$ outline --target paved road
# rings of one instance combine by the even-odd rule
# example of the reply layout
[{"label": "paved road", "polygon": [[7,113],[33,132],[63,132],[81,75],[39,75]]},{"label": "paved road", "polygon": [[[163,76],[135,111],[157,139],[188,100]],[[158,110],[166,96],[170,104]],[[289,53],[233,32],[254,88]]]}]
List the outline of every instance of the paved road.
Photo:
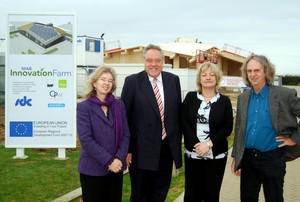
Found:
[{"label": "paved road", "polygon": [[[286,173],[284,187],[284,196],[285,202],[299,202],[300,200],[300,158],[298,159],[287,163]],[[240,201],[239,198],[239,184],[240,182],[239,177],[233,175],[230,170],[232,159],[233,158],[229,157],[227,163],[225,174],[222,185],[221,192],[220,201],[223,202],[236,202]],[[183,193],[174,201],[175,202],[183,202]],[[265,201],[263,196],[262,189],[261,190],[259,200],[260,201]],[[231,151],[228,152],[231,153]]]}]

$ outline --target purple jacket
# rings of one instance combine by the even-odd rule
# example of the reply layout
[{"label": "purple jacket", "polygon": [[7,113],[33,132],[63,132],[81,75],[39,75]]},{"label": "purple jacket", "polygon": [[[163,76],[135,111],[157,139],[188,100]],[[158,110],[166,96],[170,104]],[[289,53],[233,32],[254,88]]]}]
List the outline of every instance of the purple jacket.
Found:
[{"label": "purple jacket", "polygon": [[108,166],[113,160],[116,157],[121,160],[123,164],[122,171],[126,170],[126,157],[128,152],[129,140],[129,135],[130,137],[127,121],[126,113],[124,103],[120,100],[116,100],[121,110],[123,125],[122,134],[122,138],[119,147],[116,147],[115,142],[115,138],[114,119],[113,115],[112,110],[109,109],[109,113],[108,117],[106,117],[100,107],[91,101],[85,100],[77,105],[77,131],[80,142],[82,147],[78,165],[78,170],[80,173],[92,176],[103,176],[109,174]]}]

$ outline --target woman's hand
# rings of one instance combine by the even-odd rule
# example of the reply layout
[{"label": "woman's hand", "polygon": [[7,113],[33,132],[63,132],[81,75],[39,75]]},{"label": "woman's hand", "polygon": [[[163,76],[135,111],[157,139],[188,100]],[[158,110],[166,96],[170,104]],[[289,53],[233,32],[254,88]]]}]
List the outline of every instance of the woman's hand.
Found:
[{"label": "woman's hand", "polygon": [[121,160],[120,160],[117,158],[115,158],[112,163],[108,166],[108,170],[112,172],[117,173],[122,169],[122,164]]},{"label": "woman's hand", "polygon": [[207,141],[209,142],[200,142],[196,144],[195,145],[194,147],[196,152],[199,156],[203,156],[204,157],[209,155],[210,153],[210,149],[212,146],[213,145],[211,141]]}]

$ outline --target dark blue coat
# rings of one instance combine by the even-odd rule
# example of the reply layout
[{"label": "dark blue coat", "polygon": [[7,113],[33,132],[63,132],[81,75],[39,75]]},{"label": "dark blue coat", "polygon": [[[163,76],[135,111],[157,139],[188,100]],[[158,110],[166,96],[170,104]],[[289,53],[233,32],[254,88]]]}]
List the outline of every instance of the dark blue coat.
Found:
[{"label": "dark blue coat", "polygon": [[[138,168],[156,171],[158,169],[162,139],[161,137],[162,131],[162,125],[158,105],[154,94],[153,89],[146,71],[143,71],[126,77],[122,92],[122,99],[125,103],[130,131],[130,147],[129,152],[132,153],[132,166]],[[163,83],[165,107],[164,112],[164,121],[167,134],[167,140],[169,144],[173,159],[177,168],[182,166],[181,146],[182,140],[182,135],[179,127],[181,98],[181,90],[179,77],[169,72],[162,72],[162,77]]]}]

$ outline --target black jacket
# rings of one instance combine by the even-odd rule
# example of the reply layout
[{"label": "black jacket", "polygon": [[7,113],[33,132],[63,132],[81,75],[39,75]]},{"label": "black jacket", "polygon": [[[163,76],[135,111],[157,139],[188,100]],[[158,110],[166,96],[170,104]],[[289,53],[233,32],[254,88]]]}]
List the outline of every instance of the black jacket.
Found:
[{"label": "black jacket", "polygon": [[[209,136],[213,144],[212,151],[213,149],[213,155],[216,156],[224,152],[228,151],[228,144],[227,137],[231,134],[233,127],[233,117],[232,106],[230,100],[227,96],[220,94],[220,98],[216,102],[212,103],[210,112],[209,117],[209,124],[210,132]],[[182,118],[181,122],[182,124],[182,130],[184,137],[184,142],[186,150],[192,151],[195,144],[199,142],[199,140],[196,133],[197,115],[198,110],[201,104],[201,100],[197,99],[197,92],[189,92],[186,96],[183,102],[182,111]]]}]

